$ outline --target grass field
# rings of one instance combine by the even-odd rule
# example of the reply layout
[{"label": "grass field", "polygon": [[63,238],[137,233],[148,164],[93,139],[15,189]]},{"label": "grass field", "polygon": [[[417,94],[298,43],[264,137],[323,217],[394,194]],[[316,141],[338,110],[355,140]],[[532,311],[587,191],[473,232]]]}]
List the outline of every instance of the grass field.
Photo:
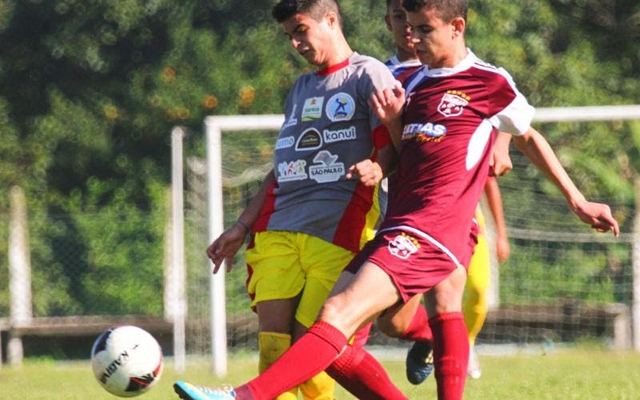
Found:
[{"label": "grass field", "polygon": [[[546,355],[538,354],[521,354],[496,356],[481,353],[483,377],[475,381],[468,381],[465,399],[548,400],[592,399],[603,400],[640,400],[640,353],[624,352],[573,350],[561,350]],[[49,360],[27,360],[21,368],[4,367],[0,371],[0,400],[6,400],[112,400],[117,398],[104,391],[93,378],[89,362],[57,362]],[[171,360],[167,360],[161,381],[147,393],[137,398],[145,400],[177,399],[171,387],[174,380],[180,379],[199,384],[240,383],[253,377],[256,366],[256,356],[241,355],[232,357],[229,364],[229,376],[223,379],[213,378],[207,361],[189,360],[186,374],[179,375],[174,372]],[[411,386],[404,377],[404,362],[398,357],[392,357],[382,361],[392,377],[409,399],[436,399],[435,381],[432,376],[421,386]],[[340,388],[335,396],[339,400],[354,399]]]}]

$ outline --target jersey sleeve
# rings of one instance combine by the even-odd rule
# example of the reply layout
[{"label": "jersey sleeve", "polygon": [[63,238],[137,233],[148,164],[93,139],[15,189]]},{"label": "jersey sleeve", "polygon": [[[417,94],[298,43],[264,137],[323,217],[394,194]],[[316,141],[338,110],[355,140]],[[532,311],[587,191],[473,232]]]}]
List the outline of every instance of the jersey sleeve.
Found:
[{"label": "jersey sleeve", "polygon": [[384,124],[380,124],[372,130],[372,134],[374,145],[376,149],[380,149],[390,145],[393,143],[389,132],[387,128]]},{"label": "jersey sleeve", "polygon": [[[363,98],[369,105],[371,96],[375,91],[387,88],[394,88],[396,80],[393,75],[383,63],[370,57],[369,63],[365,69],[363,74],[360,79],[360,93],[365,97]],[[392,140],[386,127],[381,122],[373,109],[368,106],[369,119],[369,123],[372,128],[372,135],[376,148],[381,148],[392,144]]]},{"label": "jersey sleeve", "polygon": [[491,96],[496,113],[490,119],[491,124],[498,130],[518,136],[524,134],[530,127],[535,112],[535,108],[529,104],[523,94],[519,92],[512,78],[504,69],[500,68],[500,74],[503,78],[496,87],[496,92]]}]

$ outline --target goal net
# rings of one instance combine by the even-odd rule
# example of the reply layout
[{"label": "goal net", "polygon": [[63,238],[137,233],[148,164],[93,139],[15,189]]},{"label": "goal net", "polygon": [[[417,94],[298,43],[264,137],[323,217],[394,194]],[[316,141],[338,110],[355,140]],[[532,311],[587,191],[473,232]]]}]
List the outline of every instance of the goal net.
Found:
[{"label": "goal net", "polygon": [[[626,156],[613,147],[615,143],[632,143],[632,135],[640,136],[634,123],[640,120],[640,106],[597,107],[538,109],[534,125],[545,135],[580,189],[592,200],[610,204],[623,229],[620,238],[593,232],[576,218],[559,192],[519,151],[512,147],[513,171],[499,179],[504,204],[511,249],[510,260],[498,266],[493,261],[489,315],[477,343],[545,346],[593,341],[615,348],[639,347],[633,337],[632,323],[634,314],[639,308],[634,305],[634,283],[638,285],[637,237],[633,227],[637,210],[632,165],[627,165],[632,172],[620,170],[625,158],[638,157],[640,144]],[[271,166],[273,148],[283,115],[243,116],[209,117],[205,122],[206,136],[191,134],[185,141],[185,216],[188,310],[188,352],[193,353],[215,352],[216,340],[231,351],[257,348],[257,319],[251,310],[245,289],[246,271],[243,248],[234,261],[232,272],[213,279],[224,279],[222,287],[210,283],[211,267],[203,253],[210,241],[231,226],[248,203]],[[605,164],[581,148],[598,148],[593,154],[611,154],[619,159]],[[398,343],[374,332],[371,343]],[[492,245],[491,224],[487,236]],[[221,326],[224,333],[215,333]],[[605,185],[620,185],[616,189]]]}]

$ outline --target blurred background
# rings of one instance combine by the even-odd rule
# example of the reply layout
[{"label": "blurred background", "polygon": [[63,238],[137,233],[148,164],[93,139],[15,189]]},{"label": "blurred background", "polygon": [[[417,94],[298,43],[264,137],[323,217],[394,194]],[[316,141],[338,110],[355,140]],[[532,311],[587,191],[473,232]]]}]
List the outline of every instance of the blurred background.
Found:
[{"label": "blurred background", "polygon": [[[187,261],[187,353],[204,354],[210,351],[209,266],[203,252],[207,246],[204,121],[207,116],[281,114],[286,93],[298,75],[311,69],[293,50],[269,12],[274,1],[186,0],[0,0],[0,349],[3,361],[9,361],[7,345],[18,338],[20,355],[87,359],[92,339],[103,326],[123,321],[137,322],[157,334],[171,354],[170,276],[165,272],[171,256],[171,130],[178,125],[184,129],[185,257]],[[546,344],[594,340],[607,346],[631,348],[634,271],[634,244],[639,243],[637,222],[640,161],[640,116],[632,121],[571,122],[536,124],[555,148],[565,167],[588,198],[610,204],[624,234],[618,241],[593,234],[575,218],[556,189],[513,148],[514,171],[500,180],[513,253],[494,278],[493,310],[478,343]],[[534,107],[553,107],[640,104],[640,3],[634,0],[524,0],[517,2],[471,0],[467,43],[481,59],[507,69]],[[234,221],[268,169],[276,133],[267,129],[253,132],[224,134],[222,147],[223,177],[226,227]],[[383,22],[385,1],[341,0],[345,31],[354,51],[384,60],[392,55],[394,46]],[[246,277],[241,253],[226,283],[228,332],[230,350],[256,349],[256,324],[243,288]],[[372,343],[390,343],[374,331]],[[29,270],[16,278],[14,263]]]}]

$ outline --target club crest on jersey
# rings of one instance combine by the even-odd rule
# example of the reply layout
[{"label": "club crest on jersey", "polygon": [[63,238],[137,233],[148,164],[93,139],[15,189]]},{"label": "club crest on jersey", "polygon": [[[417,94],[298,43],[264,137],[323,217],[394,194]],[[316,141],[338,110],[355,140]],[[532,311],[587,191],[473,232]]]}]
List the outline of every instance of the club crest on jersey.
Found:
[{"label": "club crest on jersey", "polygon": [[337,161],[339,156],[331,154],[328,150],[322,150],[314,157],[313,161],[315,164],[309,168],[309,177],[319,183],[334,182],[338,181],[341,176],[345,175],[346,171],[343,163]]},{"label": "club crest on jersey", "polygon": [[391,254],[399,258],[404,259],[408,259],[411,255],[416,253],[420,247],[420,246],[417,240],[403,232],[388,243],[388,249]]},{"label": "club crest on jersey", "polygon": [[340,121],[350,120],[353,116],[355,112],[355,102],[349,94],[341,92],[334,95],[327,102],[325,111],[328,118],[333,122]]},{"label": "club crest on jersey", "polygon": [[457,116],[461,115],[465,106],[469,103],[470,97],[464,93],[460,91],[449,90],[444,94],[438,107],[439,112],[446,117],[450,117]]},{"label": "club crest on jersey", "polygon": [[302,121],[310,121],[319,120],[322,115],[322,110],[324,101],[324,97],[312,97],[305,100],[302,111],[301,116]]}]

